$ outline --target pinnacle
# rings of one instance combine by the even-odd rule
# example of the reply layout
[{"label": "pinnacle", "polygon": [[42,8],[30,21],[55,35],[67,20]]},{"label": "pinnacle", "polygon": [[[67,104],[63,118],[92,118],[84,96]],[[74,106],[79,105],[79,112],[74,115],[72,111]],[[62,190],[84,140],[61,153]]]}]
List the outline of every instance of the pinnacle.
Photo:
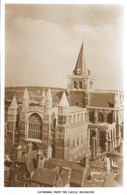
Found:
[{"label": "pinnacle", "polygon": [[65,92],[63,92],[62,98],[61,98],[59,106],[68,107],[69,105]]},{"label": "pinnacle", "polygon": [[17,108],[18,106],[16,99],[16,97],[14,96],[10,106],[12,108]]},{"label": "pinnacle", "polygon": [[28,91],[26,87],[24,93],[23,98],[24,99],[29,99]]},{"label": "pinnacle", "polygon": [[47,93],[46,96],[46,102],[52,101],[52,97],[50,88],[49,88]]}]

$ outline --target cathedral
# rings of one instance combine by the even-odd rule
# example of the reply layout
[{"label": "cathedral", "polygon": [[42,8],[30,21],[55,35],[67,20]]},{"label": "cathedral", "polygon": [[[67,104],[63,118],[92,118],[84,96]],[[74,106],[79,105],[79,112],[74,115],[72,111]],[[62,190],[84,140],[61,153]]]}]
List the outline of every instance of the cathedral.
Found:
[{"label": "cathedral", "polygon": [[32,147],[32,150],[40,150],[47,159],[53,158],[61,160],[65,160],[74,162],[78,162],[82,159],[84,159],[84,166],[89,167],[89,160],[93,160],[105,153],[110,152],[115,148],[120,145],[123,137],[123,93],[119,91],[109,90],[98,90],[94,89],[95,78],[87,67],[84,52],[84,41],[81,46],[75,67],[71,75],[68,76],[68,82],[67,89],[62,91],[62,95],[59,99],[58,103],[54,102],[51,89],[49,87],[48,91],[43,90],[41,100],[37,104],[31,103],[30,94],[29,90],[26,87],[20,104],[17,103],[17,97],[14,96],[8,108],[7,114],[6,145],[10,151],[8,153],[16,146],[18,151],[16,158],[20,158],[20,152],[21,148],[25,154],[26,146]]}]

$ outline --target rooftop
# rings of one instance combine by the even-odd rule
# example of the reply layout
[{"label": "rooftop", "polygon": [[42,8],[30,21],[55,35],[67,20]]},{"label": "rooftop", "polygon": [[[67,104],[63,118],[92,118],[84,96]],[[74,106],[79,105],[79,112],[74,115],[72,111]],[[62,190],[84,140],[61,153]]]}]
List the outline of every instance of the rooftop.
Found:
[{"label": "rooftop", "polygon": [[114,106],[115,93],[113,92],[109,92],[111,93],[107,92],[108,93],[101,92],[92,92],[90,93],[89,106],[98,107],[104,107],[113,108]]}]

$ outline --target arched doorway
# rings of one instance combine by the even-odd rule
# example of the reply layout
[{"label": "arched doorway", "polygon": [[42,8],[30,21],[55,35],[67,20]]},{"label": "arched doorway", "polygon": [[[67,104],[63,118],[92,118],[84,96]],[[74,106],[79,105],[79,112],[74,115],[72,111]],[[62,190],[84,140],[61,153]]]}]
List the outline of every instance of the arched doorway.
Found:
[{"label": "arched doorway", "polygon": [[42,127],[43,125],[41,117],[36,113],[32,114],[29,118],[29,125],[28,134],[28,138],[37,139],[42,139]]}]

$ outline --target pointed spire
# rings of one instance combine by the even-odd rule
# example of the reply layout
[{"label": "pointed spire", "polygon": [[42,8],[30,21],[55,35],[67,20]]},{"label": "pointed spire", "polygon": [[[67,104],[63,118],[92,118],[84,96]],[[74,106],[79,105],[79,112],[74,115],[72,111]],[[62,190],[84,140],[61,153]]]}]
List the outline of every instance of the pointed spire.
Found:
[{"label": "pointed spire", "polygon": [[24,93],[23,98],[24,99],[29,99],[28,91],[26,87]]},{"label": "pointed spire", "polygon": [[49,88],[47,93],[46,96],[46,102],[52,102],[52,97],[50,88]]},{"label": "pointed spire", "polygon": [[83,40],[80,51],[78,57],[75,68],[73,72],[75,75],[88,75],[88,71],[85,59],[84,48],[84,40]]},{"label": "pointed spire", "polygon": [[69,107],[69,105],[65,92],[63,92],[62,98],[61,98],[59,106],[65,107]]},{"label": "pointed spire", "polygon": [[14,96],[10,106],[10,108],[16,108],[17,110],[18,105],[16,99],[16,97]]}]

